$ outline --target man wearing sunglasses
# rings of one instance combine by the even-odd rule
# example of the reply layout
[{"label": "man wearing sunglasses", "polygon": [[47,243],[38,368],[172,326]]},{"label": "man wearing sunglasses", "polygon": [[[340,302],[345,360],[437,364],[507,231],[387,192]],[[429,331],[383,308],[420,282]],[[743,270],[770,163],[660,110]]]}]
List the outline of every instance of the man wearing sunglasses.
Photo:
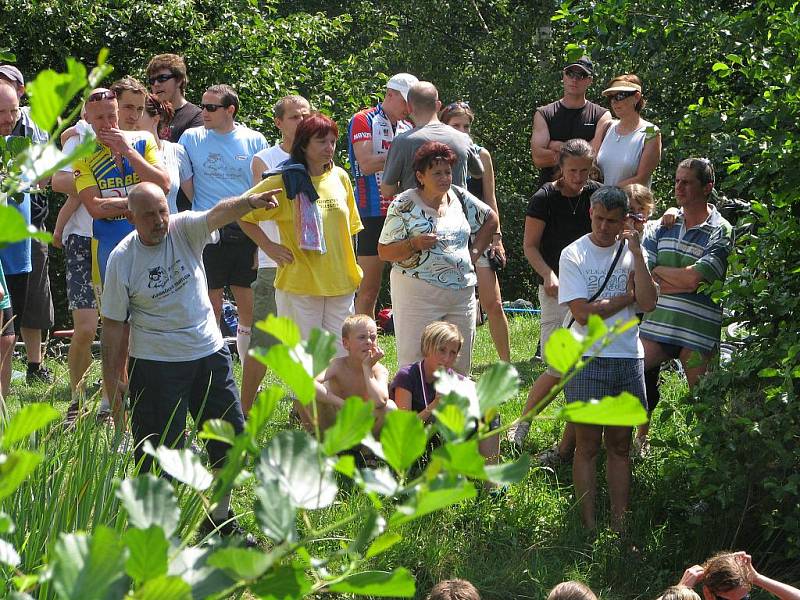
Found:
[{"label": "man wearing sunglasses", "polygon": [[411,129],[413,125],[405,120],[409,113],[407,98],[410,87],[419,81],[409,73],[399,73],[388,79],[384,101],[371,108],[362,110],[353,116],[348,127],[348,152],[355,184],[354,191],[359,212],[364,228],[358,235],[357,260],[363,271],[364,276],[357,292],[355,307],[355,313],[373,316],[384,270],[385,263],[377,256],[377,244],[385,219],[387,208],[393,197],[382,195],[380,191],[383,169],[389,149],[395,136]]},{"label": "man wearing sunglasses", "polygon": [[[225,84],[210,86],[203,95],[201,106],[204,126],[187,129],[180,139],[180,144],[185,147],[191,163],[194,189],[193,210],[210,210],[223,198],[240,196],[252,186],[251,163],[254,155],[268,147],[265,137],[260,133],[234,121],[239,108],[239,98],[234,89]],[[229,286],[234,297],[239,315],[239,325],[237,333],[237,348],[246,353],[250,340],[254,298],[251,284],[256,280],[256,245],[234,221],[221,228],[219,241],[206,246],[203,255],[211,303],[218,323],[222,309],[223,288]]]},{"label": "man wearing sunglasses", "polygon": [[186,100],[184,96],[188,81],[186,65],[183,58],[175,54],[160,54],[151,59],[146,70],[146,77],[152,92],[163,102],[170,102],[174,111],[174,115],[169,127],[169,141],[177,143],[184,131],[191,127],[199,127],[203,125],[201,110],[198,106]]},{"label": "man wearing sunglasses", "polygon": [[562,143],[570,139],[580,138],[590,142],[596,151],[601,141],[599,133],[604,131],[607,123],[611,121],[611,116],[608,110],[586,99],[586,93],[593,80],[594,69],[592,61],[588,57],[584,56],[564,67],[562,77],[564,92],[561,99],[547,105],[539,107],[534,114],[532,135],[530,144],[533,163],[540,171],[539,186],[558,178],[558,163],[559,153]]}]

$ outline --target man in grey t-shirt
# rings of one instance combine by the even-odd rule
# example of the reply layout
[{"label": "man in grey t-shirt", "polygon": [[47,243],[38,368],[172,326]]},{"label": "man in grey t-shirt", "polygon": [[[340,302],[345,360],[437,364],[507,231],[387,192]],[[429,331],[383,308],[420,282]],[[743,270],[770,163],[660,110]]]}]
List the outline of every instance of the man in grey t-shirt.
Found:
[{"label": "man in grey t-shirt", "polygon": [[[102,369],[116,425],[122,427],[124,419],[119,393],[123,385],[116,379],[121,371],[119,346],[126,342],[122,331],[126,320],[130,323],[129,391],[132,405],[131,422],[137,462],[143,460],[142,471],[152,467],[152,457],[143,453],[142,444],[146,438],[156,445],[178,446],[182,445],[187,411],[191,413],[199,429],[207,419],[222,419],[232,424],[235,433],[243,431],[244,421],[229,352],[218,329],[208,295],[202,253],[213,231],[259,208],[275,208],[275,190],[223,200],[210,210],[203,212],[187,211],[171,217],[165,195],[159,186],[147,182],[137,185],[128,196],[129,211],[135,230],[122,240],[109,256],[101,305],[103,320],[102,347]],[[241,532],[234,520],[229,520],[230,498],[227,494],[211,514],[212,523],[228,522],[219,529],[223,535]],[[217,441],[208,441],[207,448],[212,467],[222,466],[228,445]]]},{"label": "man in grey t-shirt", "polygon": [[408,189],[417,187],[417,182],[413,166],[414,154],[426,142],[435,141],[447,144],[457,156],[457,160],[452,169],[454,186],[466,187],[467,174],[480,178],[483,174],[482,163],[470,137],[439,121],[437,114],[441,106],[436,88],[429,82],[422,81],[412,86],[409,91],[407,100],[411,118],[415,124],[414,128],[395,137],[389,150],[384,167],[380,190],[383,197],[389,197]]}]

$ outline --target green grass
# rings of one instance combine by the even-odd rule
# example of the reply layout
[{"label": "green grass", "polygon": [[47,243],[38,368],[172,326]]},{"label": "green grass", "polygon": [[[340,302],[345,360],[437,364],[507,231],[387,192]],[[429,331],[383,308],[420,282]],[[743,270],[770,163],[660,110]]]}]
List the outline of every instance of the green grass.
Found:
[{"label": "green grass", "polygon": [[[390,569],[405,565],[415,574],[420,599],[437,580],[454,577],[470,578],[485,598],[541,598],[559,581],[572,578],[583,580],[605,598],[655,598],[665,586],[674,583],[688,564],[701,560],[725,538],[696,531],[682,521],[685,502],[674,504],[672,499],[685,499],[686,490],[672,489],[665,483],[664,470],[673,445],[687,436],[682,408],[685,384],[676,374],[668,374],[653,431],[653,452],[645,461],[634,463],[629,533],[622,539],[605,529],[592,539],[581,528],[568,466],[555,470],[532,468],[526,479],[499,498],[481,492],[476,499],[402,526],[403,540],[370,563],[369,568]],[[90,433],[97,430],[88,419],[77,434],[64,434],[58,426],[50,430],[42,448],[49,454],[44,474],[37,472],[21,489],[9,513],[27,513],[14,542],[26,558],[25,570],[40,562],[55,532],[86,528],[100,522],[125,526],[111,488],[114,477],[122,477],[131,464],[124,458],[114,458],[104,437]],[[541,362],[532,359],[538,337],[538,320],[519,316],[511,320],[512,358],[523,382],[517,396],[502,408],[502,417],[506,422],[520,415],[531,382],[543,369]],[[66,366],[60,361],[48,360],[58,379],[54,386],[16,384],[8,402],[11,413],[27,402],[49,400],[63,412],[68,402]],[[555,443],[563,425],[552,417],[559,398],[532,427],[525,450],[533,454]],[[325,523],[367,506],[368,499],[350,489],[343,489],[334,507],[309,515],[312,523]],[[479,329],[474,354],[475,377],[497,360],[486,325]],[[233,506],[243,514],[242,525],[259,534],[251,512],[253,492],[251,484],[236,492]],[[283,400],[265,434],[263,442],[288,426],[289,400]],[[310,548],[312,555],[322,555],[355,533],[343,530]],[[608,500],[601,466],[598,503],[599,524],[606,523]],[[393,373],[397,368],[393,338],[382,338],[387,369]],[[512,459],[511,448],[503,441],[503,460]],[[659,420],[662,407],[669,407],[667,421]],[[268,375],[267,383],[276,382],[275,375]]]}]

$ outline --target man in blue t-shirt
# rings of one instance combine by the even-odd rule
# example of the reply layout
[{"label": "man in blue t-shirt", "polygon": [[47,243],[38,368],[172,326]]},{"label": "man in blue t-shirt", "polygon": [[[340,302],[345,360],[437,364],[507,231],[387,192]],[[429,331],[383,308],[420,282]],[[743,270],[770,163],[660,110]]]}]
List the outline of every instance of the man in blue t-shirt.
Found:
[{"label": "man in blue t-shirt", "polygon": [[[239,108],[239,98],[234,89],[225,84],[210,86],[203,95],[201,105],[204,126],[187,129],[178,142],[185,147],[192,166],[194,194],[192,210],[209,210],[218,204],[221,199],[241,195],[252,186],[251,161],[256,153],[268,147],[267,141],[262,134],[234,121]],[[218,323],[221,313],[224,286],[229,286],[236,302],[239,319],[237,334],[237,347],[246,352],[249,345],[253,308],[253,292],[250,286],[256,279],[256,246],[235,222],[226,225],[219,230],[219,240],[206,246],[203,257],[208,282],[209,296]]]}]

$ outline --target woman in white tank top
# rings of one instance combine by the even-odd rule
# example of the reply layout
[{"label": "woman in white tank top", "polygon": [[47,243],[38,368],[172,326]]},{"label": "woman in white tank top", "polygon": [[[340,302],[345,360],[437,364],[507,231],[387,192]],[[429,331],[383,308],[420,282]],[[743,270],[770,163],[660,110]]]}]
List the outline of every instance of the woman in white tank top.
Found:
[{"label": "woman in white tank top", "polygon": [[612,110],[616,117],[607,128],[597,154],[597,163],[603,174],[603,184],[622,187],[634,183],[650,186],[652,174],[660,162],[661,152],[661,136],[657,126],[641,118],[640,114],[646,103],[642,95],[642,87],[638,76],[631,74],[626,74],[613,78],[602,94],[609,98]]}]

